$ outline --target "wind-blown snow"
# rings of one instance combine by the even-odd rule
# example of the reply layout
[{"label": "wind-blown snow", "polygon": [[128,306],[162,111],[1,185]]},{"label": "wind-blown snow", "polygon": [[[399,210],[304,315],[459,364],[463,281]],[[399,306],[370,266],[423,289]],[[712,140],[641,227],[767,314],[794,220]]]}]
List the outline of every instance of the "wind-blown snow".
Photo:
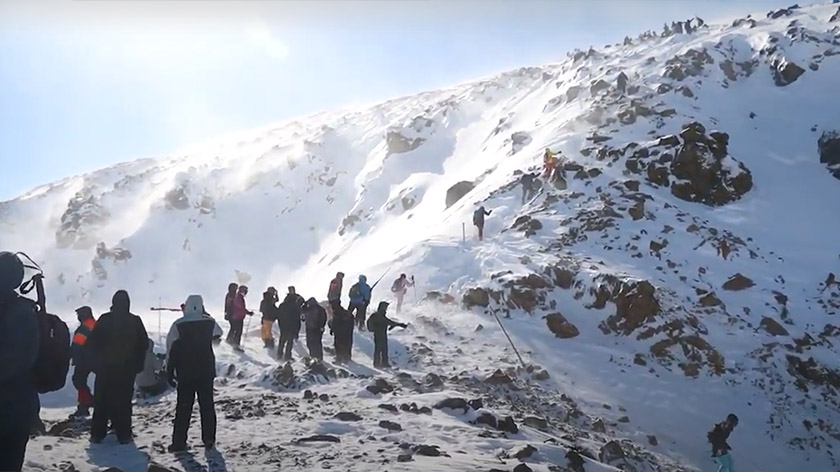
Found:
[{"label": "wind-blown snow", "polygon": [[[431,372],[445,379],[445,385],[376,396],[364,389],[376,375],[398,384],[393,374],[353,365],[350,377],[280,388],[269,380],[276,362],[262,351],[253,332],[245,356],[219,347],[219,399],[252,403],[264,395],[277,395],[287,411],[239,420],[220,415],[220,455],[197,460],[233,470],[261,470],[274,453],[284,468],[374,470],[377,459],[388,458],[387,470],[510,470],[517,461],[500,462],[497,450],[533,444],[533,470],[564,464],[572,442],[595,453],[611,438],[619,438],[638,470],[711,470],[705,432],[732,411],[742,418],[730,441],[740,471],[836,470],[838,369],[833,318],[840,308],[840,286],[824,283],[838,268],[840,184],[818,159],[817,140],[823,131],[839,130],[840,24],[829,22],[837,4],[795,9],[775,20],[757,14],[754,28],[747,20],[573,54],[563,63],[515,70],[480,82],[393,100],[365,110],[322,114],[286,123],[192,153],[137,161],[46,185],[0,206],[1,248],[26,251],[46,269],[50,307],[70,321],[73,308],[85,303],[102,313],[115,289],[126,288],[151,334],[165,332],[175,316],[147,311],[158,304],[176,306],[190,293],[202,293],[211,313],[220,313],[223,292],[230,281],[250,284],[254,308],[264,287],[295,285],[304,296],[322,298],[335,271],[347,273],[346,289],[362,273],[372,281],[386,273],[373,298],[388,299],[387,288],[400,271],[415,275],[419,286],[411,302],[434,290],[460,300],[470,287],[504,294],[504,299],[490,297],[490,307],[511,316],[505,325],[527,362],[544,367],[551,378],[537,382],[520,370],[519,386],[538,402],[506,398],[510,391],[478,388],[464,378],[485,379],[495,368],[516,368],[517,361],[494,321],[480,307],[469,310],[431,302],[413,305],[400,316],[413,324],[391,344],[400,370],[418,379]],[[732,180],[748,169],[754,186],[747,192],[718,207],[684,200],[675,194],[676,176],[658,182],[651,170],[678,149],[657,145],[661,136],[678,135],[689,121],[729,134],[728,150],[719,163]],[[149,460],[184,468],[152,442],[168,439],[174,392],[150,406],[138,407],[140,451],[103,446],[86,449],[83,441],[37,438],[29,449],[32,470],[62,461],[141,470]],[[381,411],[379,402],[431,404],[449,396],[480,397],[499,415],[545,415],[553,427],[545,433],[526,426],[516,435],[480,437],[471,417],[437,409],[430,415]],[[627,332],[603,327],[617,309],[608,276],[624,281],[647,280],[655,287],[660,313]],[[523,206],[517,172],[537,170],[545,147],[560,150],[569,165],[566,190],[546,188]],[[522,287],[522,279],[560,266],[573,272],[573,286]],[[415,462],[395,463],[401,444],[435,444],[452,457],[415,457]],[[69,387],[43,398],[45,418],[64,415],[75,399]],[[581,331],[573,340],[554,337],[542,317],[558,311]],[[476,241],[470,216],[479,203],[490,209],[484,243]],[[445,206],[446,189],[464,180],[476,187],[450,208]],[[369,366],[372,343],[367,333],[356,333],[356,361]],[[333,398],[317,410],[299,398],[306,387]],[[581,414],[554,418],[561,393],[575,402]],[[316,434],[336,434],[341,444],[297,444],[292,441]],[[737,272],[753,280],[754,286],[734,292],[721,287]],[[647,172],[630,169],[641,148],[654,151]],[[804,72],[784,86],[777,82],[786,64],[794,64]],[[541,224],[529,237],[513,224],[525,215]],[[330,416],[342,409],[360,412],[361,423],[344,423]],[[766,316],[788,332],[774,337],[761,327]],[[388,432],[378,426],[380,418],[400,422],[403,432]],[[629,77],[626,94],[615,89],[621,71]],[[607,423],[605,434],[592,430],[598,417]],[[586,471],[615,469],[587,461]],[[629,211],[642,201],[639,219]],[[732,253],[721,256],[721,240]],[[700,301],[710,293],[719,303]],[[604,289],[607,304],[596,303]]]}]

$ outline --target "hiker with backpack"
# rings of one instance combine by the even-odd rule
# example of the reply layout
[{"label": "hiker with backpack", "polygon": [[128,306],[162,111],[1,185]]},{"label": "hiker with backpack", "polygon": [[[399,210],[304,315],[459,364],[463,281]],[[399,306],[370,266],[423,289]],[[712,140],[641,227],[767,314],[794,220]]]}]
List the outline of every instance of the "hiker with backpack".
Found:
[{"label": "hiker with backpack", "polygon": [[381,368],[385,368],[390,367],[388,348],[388,331],[396,327],[407,328],[406,324],[389,319],[386,314],[389,303],[384,301],[379,303],[377,311],[372,314],[367,322],[368,330],[374,334],[374,367]]},{"label": "hiker with backpack", "polygon": [[340,304],[341,295],[343,288],[343,279],[345,274],[342,272],[337,272],[336,277],[330,282],[327,297],[328,302],[332,307],[332,302],[337,302]]},{"label": "hiker with backpack", "polygon": [[93,406],[93,396],[88,385],[88,377],[91,372],[90,364],[84,355],[84,347],[96,323],[92,310],[89,306],[83,306],[76,309],[77,318],[79,322],[79,326],[75,331],[72,339],[71,352],[71,359],[74,366],[74,371],[72,377],[72,383],[77,392],[77,410],[69,416],[72,418],[80,418],[89,416],[91,407]]},{"label": "hiker with backpack", "polygon": [[485,220],[485,216],[490,215],[493,211],[487,211],[484,206],[480,206],[473,214],[473,223],[477,228],[479,241],[483,241],[484,228]]},{"label": "hiker with backpack", "polygon": [[187,450],[187,434],[191,420],[194,401],[198,398],[202,432],[201,437],[204,447],[209,450],[215,447],[216,435],[216,417],[213,387],[216,370],[215,356],[213,350],[213,340],[221,337],[222,332],[221,328],[212,317],[205,312],[202,297],[198,295],[190,295],[185,304],[184,316],[180,318],[172,325],[166,341],[172,343],[168,353],[167,370],[167,378],[170,385],[177,390],[176,414],[173,427],[172,442],[168,449],[169,453]]},{"label": "hiker with backpack", "polygon": [[246,304],[245,297],[248,293],[248,286],[242,285],[238,287],[236,294],[233,298],[232,305],[232,310],[230,318],[230,332],[228,338],[228,343],[232,345],[235,350],[242,351],[241,340],[244,329],[244,323],[246,316],[252,316],[253,312],[248,309]]},{"label": "hiker with backpack", "polygon": [[409,287],[415,286],[414,275],[409,280],[406,275],[407,274],[402,273],[393,283],[391,289],[397,300],[397,313],[400,313],[404,298],[407,293]]},{"label": "hiker with backpack", "polygon": [[550,181],[551,181],[556,168],[558,166],[559,160],[557,157],[559,153],[556,153],[550,150],[550,148],[546,148],[544,155],[544,163],[543,161],[544,169],[544,177]]},{"label": "hiker with backpack", "polygon": [[334,345],[336,358],[336,362],[340,364],[350,362],[352,357],[353,333],[355,321],[348,311],[342,307],[338,301],[331,302],[333,316],[330,324],[331,332],[334,336]]},{"label": "hiker with backpack", "polygon": [[273,349],[275,345],[275,340],[272,332],[274,323],[278,318],[278,309],[277,304],[279,297],[277,291],[274,287],[268,287],[269,288],[264,292],[260,307],[260,312],[262,316],[261,321],[261,337],[267,349]]},{"label": "hiker with backpack", "polygon": [[522,200],[521,204],[523,205],[529,200],[535,196],[537,188],[537,184],[535,181],[536,175],[533,173],[523,173],[520,179],[520,183],[522,186]]},{"label": "hiker with backpack", "polygon": [[[228,290],[225,296],[224,309],[224,320],[230,322],[232,318],[232,315],[234,310],[233,305],[238,289],[238,283],[229,283]],[[232,337],[232,330],[229,330],[226,340],[229,343],[231,343]]]},{"label": "hiker with backpack", "polygon": [[132,429],[132,402],[135,378],[137,374],[143,371],[148,344],[148,336],[141,318],[131,313],[129,294],[124,290],[118,290],[113,297],[110,311],[100,316],[85,345],[85,354],[90,361],[95,376],[94,409],[91,425],[90,439],[92,443],[101,443],[106,437],[108,421],[112,422],[118,440],[122,445],[133,442]]},{"label": "hiker with backpack", "polygon": [[0,471],[18,471],[22,469],[31,426],[37,419],[40,406],[37,389],[33,380],[32,373],[39,355],[39,328],[33,304],[15,293],[24,280],[24,265],[17,256],[9,252],[0,252],[0,332],[7,334],[0,348],[0,406]]},{"label": "hiker with backpack", "polygon": [[732,448],[728,443],[728,437],[737,425],[739,421],[737,416],[733,414],[729,414],[723,422],[716,424],[712,430],[706,435],[712,446],[712,456],[716,461],[719,467],[717,472],[734,472],[733,461],[730,452]]},{"label": "hiker with backpack", "polygon": [[350,314],[355,316],[356,325],[359,330],[363,330],[365,326],[366,315],[367,308],[371,300],[371,295],[372,289],[367,283],[367,279],[365,275],[360,275],[357,283],[352,286],[349,291],[349,296],[350,302],[348,310]]},{"label": "hiker with backpack", "polygon": [[307,348],[312,359],[323,360],[323,355],[322,338],[327,320],[326,310],[319,304],[315,298],[310,298],[305,304],[303,308],[303,314],[305,322]]},{"label": "hiker with backpack", "polygon": [[277,352],[277,358],[284,361],[291,361],[294,342],[299,336],[301,325],[302,308],[305,302],[301,295],[296,293],[295,287],[289,286],[287,294],[283,301],[278,308],[278,322],[280,329],[280,342]]}]

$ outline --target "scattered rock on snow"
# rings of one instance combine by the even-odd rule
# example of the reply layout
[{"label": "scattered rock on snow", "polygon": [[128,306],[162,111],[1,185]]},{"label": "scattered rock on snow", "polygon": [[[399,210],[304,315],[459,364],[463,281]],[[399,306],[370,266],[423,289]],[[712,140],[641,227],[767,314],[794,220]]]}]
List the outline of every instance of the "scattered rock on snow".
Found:
[{"label": "scattered rock on snow", "polygon": [[485,307],[489,306],[490,300],[489,294],[484,288],[471,288],[464,294],[462,302],[466,308],[471,308],[476,306]]},{"label": "scattered rock on snow", "polygon": [[335,419],[342,421],[351,422],[361,421],[362,417],[355,413],[351,412],[340,412],[335,415]]},{"label": "scattered rock on snow", "polygon": [[485,383],[493,385],[508,384],[512,383],[513,379],[499,369],[498,369],[485,379]]},{"label": "scattered rock on snow", "polygon": [[555,312],[544,316],[548,327],[551,332],[555,334],[556,337],[564,339],[573,338],[579,335],[579,331],[577,327],[570,322],[559,312]]},{"label": "scattered rock on snow", "polygon": [[658,446],[658,440],[656,436],[654,435],[648,435],[647,437],[648,441],[651,446]]},{"label": "scattered rock on snow", "polygon": [[801,75],[805,73],[804,69],[796,64],[785,59],[774,61],[773,69],[775,85],[780,86],[786,86],[791,84],[797,80]]},{"label": "scattered rock on snow", "polygon": [[402,431],[402,427],[400,424],[390,421],[386,420],[382,420],[379,422],[379,426],[390,431]]},{"label": "scattered rock on snow", "polygon": [[403,463],[412,461],[413,459],[412,455],[410,454],[399,454],[397,457],[397,462]]},{"label": "scattered rock on snow", "polygon": [[592,425],[593,431],[600,433],[606,433],[606,427],[604,422],[602,418],[597,418],[593,423]]},{"label": "scattered rock on snow", "polygon": [[523,424],[532,428],[537,429],[545,432],[548,428],[548,422],[544,419],[539,417],[533,416],[526,416],[523,420]]},{"label": "scattered rock on snow", "polygon": [[625,458],[626,454],[621,446],[618,442],[613,440],[609,442],[602,446],[599,452],[599,459],[601,463],[609,464],[616,460]]},{"label": "scattered rock on snow", "polygon": [[374,382],[366,387],[367,391],[375,395],[394,392],[394,386],[389,383],[386,379],[380,377],[374,380]]},{"label": "scattered rock on snow", "polygon": [[788,336],[789,332],[780,324],[774,319],[766,316],[761,319],[760,325],[767,333],[773,336]]},{"label": "scattered rock on snow", "polygon": [[408,152],[418,148],[425,140],[423,137],[409,138],[403,135],[398,131],[389,130],[386,136],[387,154],[389,156],[395,154]]},{"label": "scattered rock on snow", "polygon": [[521,463],[514,467],[513,472],[533,472],[533,471],[530,467],[523,463]]},{"label": "scattered rock on snow", "polygon": [[150,462],[147,469],[147,472],[177,472],[175,471],[177,470],[166,467],[155,462]]},{"label": "scattered rock on snow", "polygon": [[398,413],[398,410],[396,406],[389,404],[379,404],[378,407],[387,411],[389,411],[393,413]]},{"label": "scattered rock on snow", "polygon": [[439,446],[433,445],[418,445],[413,447],[414,454],[422,456],[433,457],[438,457],[444,454],[439,450]]},{"label": "scattered rock on snow", "polygon": [[736,274],[730,277],[722,286],[723,289],[729,291],[739,291],[747,289],[752,287],[756,284],[752,280],[746,277],[739,273]]},{"label": "scattered rock on snow", "polygon": [[297,440],[296,442],[300,443],[313,442],[325,442],[340,443],[340,439],[338,437],[330,435],[312,435],[314,436],[305,437]]},{"label": "scattered rock on snow", "polygon": [[818,148],[820,156],[820,162],[826,164],[834,177],[840,179],[840,132],[836,131],[825,131],[818,140]]},{"label": "scattered rock on snow", "polygon": [[462,398],[448,398],[438,402],[438,403],[434,405],[434,409],[446,409],[461,410],[465,413],[469,410],[469,406],[466,399]]}]

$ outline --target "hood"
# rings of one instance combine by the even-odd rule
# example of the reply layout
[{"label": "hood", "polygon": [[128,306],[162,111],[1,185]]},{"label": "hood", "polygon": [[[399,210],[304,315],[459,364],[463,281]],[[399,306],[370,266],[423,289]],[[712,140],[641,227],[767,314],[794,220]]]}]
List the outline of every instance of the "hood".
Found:
[{"label": "hood", "polygon": [[114,295],[112,299],[111,312],[130,312],[130,301],[129,294],[124,290],[118,290]]},{"label": "hood", "polygon": [[381,301],[378,306],[377,311],[384,313],[386,312],[389,305],[389,303],[384,301]]},{"label": "hood", "polygon": [[75,311],[77,315],[80,319],[85,319],[94,317],[93,316],[93,314],[92,309],[88,306],[84,306],[77,308]]},{"label": "hood", "polygon": [[204,312],[203,298],[199,295],[190,295],[185,302],[184,315],[190,317],[195,317],[202,316]]},{"label": "hood", "polygon": [[24,268],[23,264],[17,256],[12,252],[0,252],[0,292],[10,292],[15,290],[20,286],[23,281],[24,275]]},{"label": "hood", "polygon": [[364,275],[360,275],[358,280],[359,280],[360,283],[365,284],[367,280],[367,277]]},{"label": "hood", "polygon": [[313,297],[312,297],[306,301],[306,306],[311,308],[316,306],[319,305],[319,304],[315,298]]}]

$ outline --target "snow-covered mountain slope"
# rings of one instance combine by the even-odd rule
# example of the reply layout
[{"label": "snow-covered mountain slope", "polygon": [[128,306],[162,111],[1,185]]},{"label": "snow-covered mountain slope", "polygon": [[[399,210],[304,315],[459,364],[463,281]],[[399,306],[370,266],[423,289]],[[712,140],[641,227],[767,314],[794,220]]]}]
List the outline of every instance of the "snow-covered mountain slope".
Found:
[{"label": "snow-covered mountain slope", "polygon": [[[83,302],[104,311],[114,290],[127,287],[151,331],[158,331],[158,318],[140,307],[177,303],[191,293],[203,293],[216,313],[228,281],[251,284],[255,306],[260,288],[295,284],[304,295],[323,296],[335,271],[376,278],[388,269],[383,286],[401,272],[414,273],[422,296],[459,302],[461,309],[433,301],[413,307],[407,316],[438,329],[404,333],[403,368],[420,376],[433,373],[446,378],[441,389],[488,396],[519,422],[527,415],[550,417],[549,433],[558,447],[568,449],[575,440],[594,445],[594,458],[618,466],[622,460],[598,455],[598,448],[619,437],[635,470],[673,470],[662,464],[678,464],[688,470],[712,467],[705,432],[731,411],[742,419],[731,441],[740,470],[773,471],[805,466],[810,470],[836,470],[840,465],[833,452],[840,438],[838,349],[840,288],[833,275],[840,269],[839,221],[834,203],[840,196],[840,5],[829,4],[771,12],[721,25],[679,25],[679,32],[649,33],[619,45],[574,52],[561,64],[520,69],[483,81],[387,102],[369,109],[312,116],[181,155],[133,162],[47,185],[0,206],[3,231],[0,246],[25,251],[45,265],[51,306],[67,313]],[[515,356],[502,350],[506,339],[492,328],[489,310],[512,317],[505,324],[527,362],[543,366],[550,377],[540,381],[525,372],[505,389],[486,391],[409,354],[421,345],[441,342],[454,371],[484,378],[497,367],[514,367]],[[519,175],[538,169],[545,147],[563,151],[565,175],[522,205]],[[259,381],[274,366],[255,356],[223,358],[256,370],[238,379],[257,392],[276,388]],[[440,470],[488,470],[480,454],[501,444],[464,444],[474,462],[442,465]],[[328,388],[352,404],[362,379],[331,379]],[[469,220],[479,203],[490,209],[484,242],[477,242]],[[419,427],[443,444],[451,441],[430,431],[461,431],[436,413]],[[566,463],[549,447],[540,467]],[[45,406],[64,406],[61,394],[45,397]],[[512,388],[524,389],[532,403],[524,407]],[[519,439],[536,442],[545,437],[528,430]],[[221,384],[222,397],[240,395]],[[477,316],[486,329],[474,334]],[[375,299],[388,292],[377,286]]]}]

